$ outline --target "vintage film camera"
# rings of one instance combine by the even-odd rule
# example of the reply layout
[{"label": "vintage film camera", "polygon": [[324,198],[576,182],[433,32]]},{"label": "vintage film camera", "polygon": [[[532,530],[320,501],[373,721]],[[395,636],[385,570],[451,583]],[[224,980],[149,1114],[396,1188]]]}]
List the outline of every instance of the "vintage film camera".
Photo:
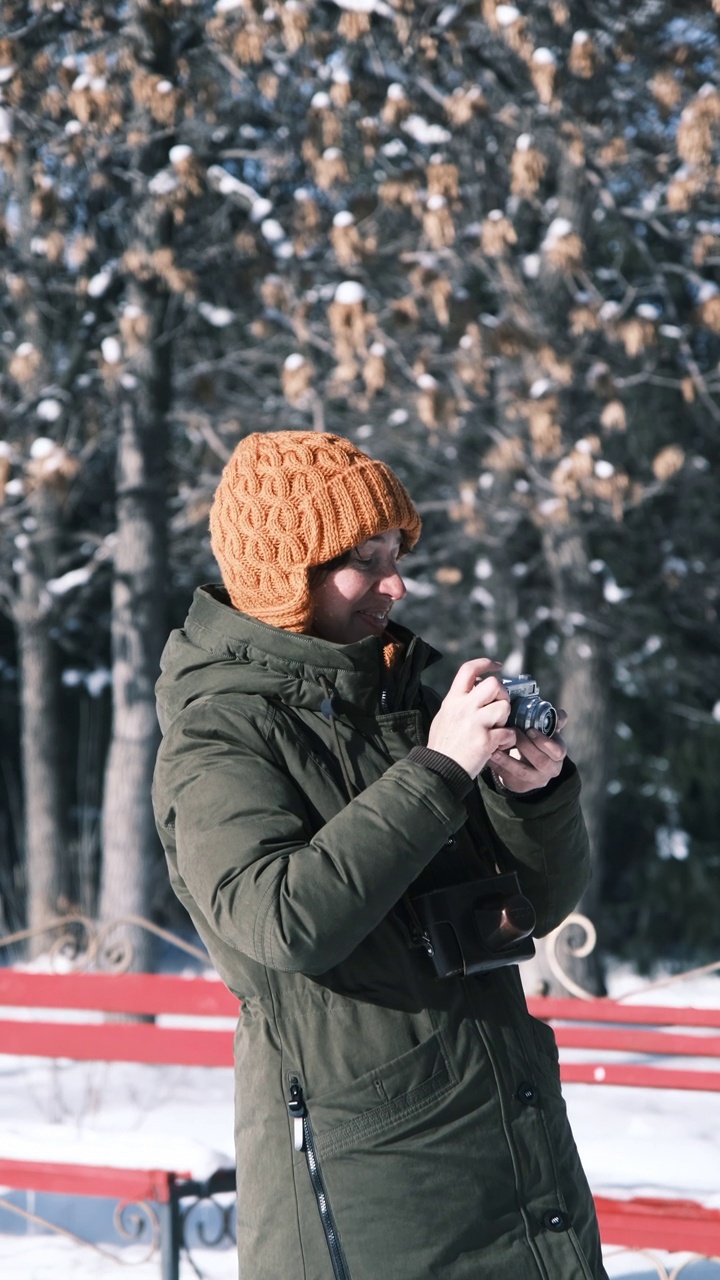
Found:
[{"label": "vintage film camera", "polygon": [[553,737],[557,727],[557,712],[550,702],[541,699],[538,686],[534,679],[529,674],[521,674],[514,677],[501,677],[501,682],[508,692],[511,705],[507,726],[515,727],[521,730],[536,729],[547,737]]},{"label": "vintage film camera", "polygon": [[531,935],[537,921],[532,904],[521,892],[517,874],[511,872],[439,889],[411,898],[413,911],[421,927],[423,944],[439,977],[468,976],[529,959],[536,953]]}]

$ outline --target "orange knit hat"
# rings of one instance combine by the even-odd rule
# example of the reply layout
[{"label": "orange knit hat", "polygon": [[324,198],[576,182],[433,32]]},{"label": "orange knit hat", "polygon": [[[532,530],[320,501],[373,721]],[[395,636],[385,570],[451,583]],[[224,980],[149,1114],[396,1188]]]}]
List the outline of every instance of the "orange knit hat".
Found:
[{"label": "orange knit hat", "polygon": [[239,443],[223,471],[210,512],[211,543],[226,589],[235,608],[267,623],[291,631],[306,631],[312,623],[312,605],[307,569],[324,563],[368,539],[395,527],[403,530],[408,547],[412,547],[420,535],[421,521],[405,488],[387,465],[361,452],[349,441],[334,434],[289,430],[248,435]]}]

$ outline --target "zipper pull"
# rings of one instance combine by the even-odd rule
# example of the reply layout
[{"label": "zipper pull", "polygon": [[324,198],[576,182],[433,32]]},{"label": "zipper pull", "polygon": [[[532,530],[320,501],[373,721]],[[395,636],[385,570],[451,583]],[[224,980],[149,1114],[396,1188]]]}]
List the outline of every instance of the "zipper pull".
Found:
[{"label": "zipper pull", "polygon": [[299,1152],[303,1150],[305,1143],[304,1120],[307,1115],[307,1111],[299,1081],[293,1077],[290,1082],[290,1096],[287,1103],[288,1111],[293,1121],[293,1145],[295,1150]]}]

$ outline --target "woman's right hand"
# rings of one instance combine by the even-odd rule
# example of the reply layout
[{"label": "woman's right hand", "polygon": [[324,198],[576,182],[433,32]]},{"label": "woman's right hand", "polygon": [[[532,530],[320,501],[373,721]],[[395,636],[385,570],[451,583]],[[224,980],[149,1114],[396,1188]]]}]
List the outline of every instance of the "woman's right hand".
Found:
[{"label": "woman's right hand", "polygon": [[464,663],[459,669],[445,698],[431,724],[427,746],[451,758],[473,778],[478,775],[495,752],[512,749],[516,742],[516,730],[505,727],[510,710],[510,699],[506,689],[496,677],[502,664],[486,658],[477,658]]}]

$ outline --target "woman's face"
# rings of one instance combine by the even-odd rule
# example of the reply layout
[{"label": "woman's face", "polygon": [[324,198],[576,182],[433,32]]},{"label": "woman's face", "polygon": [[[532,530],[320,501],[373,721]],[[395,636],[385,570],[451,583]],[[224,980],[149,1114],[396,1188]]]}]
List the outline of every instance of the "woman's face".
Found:
[{"label": "woman's face", "polygon": [[384,632],[392,605],[406,594],[406,589],[397,567],[402,541],[400,529],[393,529],[369,539],[354,548],[347,563],[331,571],[311,592],[314,608],[313,633],[327,640],[343,644],[349,644]]}]

